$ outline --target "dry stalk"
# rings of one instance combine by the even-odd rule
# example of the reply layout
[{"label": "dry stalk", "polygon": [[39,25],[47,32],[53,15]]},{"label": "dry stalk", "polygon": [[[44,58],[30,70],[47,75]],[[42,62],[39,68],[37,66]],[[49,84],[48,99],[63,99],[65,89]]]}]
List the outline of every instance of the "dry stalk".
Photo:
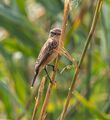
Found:
[{"label": "dry stalk", "polygon": [[62,33],[60,39],[60,47],[63,48],[64,46],[64,40],[65,34],[67,23],[69,13],[70,5],[71,0],[65,0],[64,7],[64,13],[63,20],[62,29]]},{"label": "dry stalk", "polygon": [[46,94],[45,98],[41,111],[39,120],[44,120],[46,115],[45,116],[47,106],[49,101],[50,96],[51,94],[52,88],[55,82],[55,77],[57,68],[58,62],[57,63],[58,59],[57,61],[58,57],[55,62],[55,71],[52,72],[51,79],[53,82],[54,83],[49,83],[49,84]]},{"label": "dry stalk", "polygon": [[[59,42],[60,45],[58,46],[63,47],[64,45],[64,39],[65,33],[67,22],[69,10],[70,2],[72,0],[65,0],[64,6],[65,4],[64,9],[64,15],[63,20],[62,31],[60,39],[60,44]],[[42,108],[41,113],[39,119],[40,120],[44,120],[45,118],[46,109],[49,101],[52,90],[54,84],[53,84],[49,83],[49,84],[46,95]],[[52,74],[51,78],[53,82],[54,83],[55,83],[55,78],[58,65],[58,62],[59,60],[57,56],[55,63],[55,71],[52,72]]]},{"label": "dry stalk", "polygon": [[36,120],[36,116],[39,105],[42,97],[45,83],[46,79],[46,76],[44,76],[41,81],[38,92],[38,95],[36,99],[35,97],[36,102],[35,100],[34,112],[33,110],[32,120]]},{"label": "dry stalk", "polygon": [[80,69],[81,66],[84,58],[87,50],[90,42],[92,38],[96,25],[98,18],[102,5],[103,0],[98,0],[97,3],[94,15],[90,30],[88,35],[84,49],[82,53],[82,55],[79,63],[77,68],[75,72],[74,78],[71,84],[70,89],[67,96],[65,105],[64,106],[63,110],[61,114],[60,120],[64,120],[65,118],[66,112],[68,108],[70,100],[71,99],[74,88],[75,83],[77,79]]}]

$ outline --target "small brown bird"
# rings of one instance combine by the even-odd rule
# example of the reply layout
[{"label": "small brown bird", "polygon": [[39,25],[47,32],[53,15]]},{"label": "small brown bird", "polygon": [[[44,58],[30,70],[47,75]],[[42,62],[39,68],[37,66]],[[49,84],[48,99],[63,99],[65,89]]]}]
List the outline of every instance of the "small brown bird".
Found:
[{"label": "small brown bird", "polygon": [[33,86],[37,76],[38,76],[38,75],[46,66],[47,65],[53,61],[58,55],[58,51],[57,53],[59,45],[59,41],[61,33],[61,29],[59,28],[55,28],[51,30],[50,31],[48,39],[43,46],[38,56],[38,58],[35,65],[35,75],[32,81],[32,86]]}]

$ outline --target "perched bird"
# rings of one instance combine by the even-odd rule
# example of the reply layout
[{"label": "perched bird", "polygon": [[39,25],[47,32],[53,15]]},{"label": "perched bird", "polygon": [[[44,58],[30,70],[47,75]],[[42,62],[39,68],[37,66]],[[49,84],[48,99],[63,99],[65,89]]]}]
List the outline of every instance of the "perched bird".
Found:
[{"label": "perched bird", "polygon": [[32,81],[32,86],[33,86],[38,75],[46,66],[47,65],[53,61],[58,55],[58,51],[57,53],[59,46],[59,41],[61,33],[61,29],[59,28],[55,28],[51,30],[50,31],[49,36],[47,40],[41,49],[41,50],[38,56],[37,60],[35,64],[35,75]]}]

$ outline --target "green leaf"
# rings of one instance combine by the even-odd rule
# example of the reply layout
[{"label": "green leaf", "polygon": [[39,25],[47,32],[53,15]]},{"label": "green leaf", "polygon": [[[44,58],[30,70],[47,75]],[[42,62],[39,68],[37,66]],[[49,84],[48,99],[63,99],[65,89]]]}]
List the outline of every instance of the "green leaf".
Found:
[{"label": "green leaf", "polygon": [[15,0],[21,13],[25,15],[26,15],[26,0]]},{"label": "green leaf", "polygon": [[81,94],[76,91],[75,90],[74,94],[77,99],[89,110],[92,114],[96,116],[96,118],[103,120],[110,120],[110,115],[104,114],[106,113],[101,113],[96,107],[95,105],[85,99]]},{"label": "green leaf", "polygon": [[[52,1],[48,0],[37,0],[37,2],[39,2],[45,7],[48,12],[55,15],[59,13],[63,8],[63,4],[61,0],[50,0]],[[56,10],[56,8],[57,8],[57,9]]]},{"label": "green leaf", "polygon": [[7,116],[8,119],[15,119],[15,113],[14,108],[16,104],[16,108],[18,105],[20,108],[19,104],[20,105],[18,102],[18,101],[13,95],[10,91],[9,87],[2,81],[0,79],[0,98],[1,98],[4,105]]},{"label": "green leaf", "polygon": [[13,38],[14,39],[10,38],[8,38],[6,39],[2,41],[1,40],[1,45],[3,45],[5,49],[11,53],[18,52],[18,51],[22,53],[24,55],[29,57],[30,55],[31,57],[35,55],[32,53],[34,53],[32,49],[26,46],[19,41]]},{"label": "green leaf", "polygon": [[27,47],[31,47],[29,48],[34,50],[32,51],[36,51],[34,52],[35,54],[33,55],[37,55],[36,54],[38,51],[39,50],[35,48],[39,48],[39,45],[37,44],[38,42],[36,36],[36,32],[37,28],[36,30],[35,28],[28,20],[25,16],[23,16],[15,11],[12,11],[12,10],[1,5],[0,6],[0,26],[1,26],[7,29],[11,34],[13,36],[19,38],[16,40],[20,40],[23,44],[29,46]]}]

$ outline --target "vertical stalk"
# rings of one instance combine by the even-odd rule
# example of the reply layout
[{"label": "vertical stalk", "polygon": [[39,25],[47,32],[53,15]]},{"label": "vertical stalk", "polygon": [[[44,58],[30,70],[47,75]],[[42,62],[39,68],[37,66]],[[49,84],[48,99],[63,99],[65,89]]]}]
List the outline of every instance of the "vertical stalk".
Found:
[{"label": "vertical stalk", "polygon": [[[64,14],[63,18],[62,31],[59,43],[60,45],[59,44],[60,47],[59,48],[64,46],[64,40],[66,27],[68,18],[69,11],[70,3],[71,0],[65,0],[64,7]],[[54,84],[53,84],[50,83],[48,87],[48,88],[44,102],[42,107],[41,112],[39,119],[40,120],[44,120],[45,118],[46,109],[49,101],[52,90]],[[52,78],[53,83],[55,82],[55,78],[58,65],[58,60],[59,62],[58,56],[55,63],[55,70],[52,74],[51,80]]]},{"label": "vertical stalk", "polygon": [[34,109],[32,117],[32,120],[36,120],[36,116],[39,105],[42,97],[45,84],[46,78],[46,76],[44,76],[41,81],[38,92],[37,99],[36,97],[35,101],[36,99]]},{"label": "vertical stalk", "polygon": [[80,69],[81,66],[84,58],[87,50],[92,37],[95,29],[99,14],[102,6],[102,1],[104,0],[98,0],[97,3],[94,15],[91,27],[88,35],[84,49],[82,53],[80,61],[77,68],[75,72],[74,78],[71,84],[71,86],[66,99],[66,104],[65,102],[64,108],[61,114],[60,120],[64,120],[65,119],[65,115],[69,105],[70,100],[72,96],[72,91],[73,93],[75,83],[77,79]]},{"label": "vertical stalk", "polygon": [[45,98],[41,111],[40,115],[39,120],[44,120],[46,115],[45,116],[47,106],[48,104],[51,93],[52,89],[54,84],[52,84],[55,83],[55,77],[57,68],[58,62],[57,63],[58,59],[57,61],[58,57],[55,62],[55,71],[52,72],[52,74],[51,81],[52,79],[53,83],[50,83],[49,84],[46,94]]}]

